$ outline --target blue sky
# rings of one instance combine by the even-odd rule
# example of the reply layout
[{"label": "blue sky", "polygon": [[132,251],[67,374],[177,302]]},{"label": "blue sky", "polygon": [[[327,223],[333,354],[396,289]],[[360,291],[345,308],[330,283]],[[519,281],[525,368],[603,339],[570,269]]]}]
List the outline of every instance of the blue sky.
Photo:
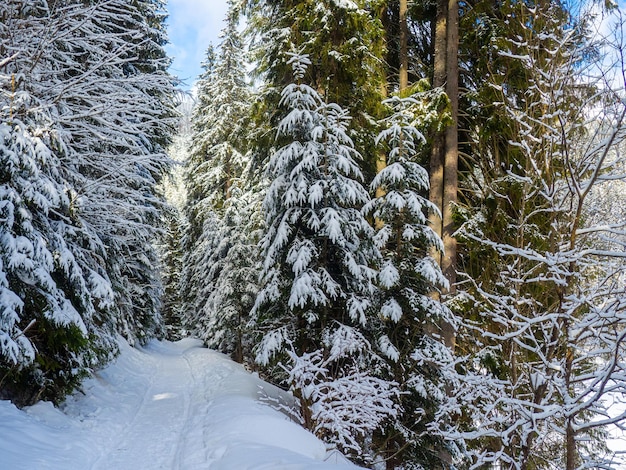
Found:
[{"label": "blue sky", "polygon": [[209,43],[218,46],[220,31],[225,27],[223,22],[227,9],[227,0],[167,0],[167,6],[169,14],[168,23],[168,33],[170,44],[165,48],[173,61],[170,71],[186,82],[183,88],[189,89],[201,71],[200,65],[204,58]]}]

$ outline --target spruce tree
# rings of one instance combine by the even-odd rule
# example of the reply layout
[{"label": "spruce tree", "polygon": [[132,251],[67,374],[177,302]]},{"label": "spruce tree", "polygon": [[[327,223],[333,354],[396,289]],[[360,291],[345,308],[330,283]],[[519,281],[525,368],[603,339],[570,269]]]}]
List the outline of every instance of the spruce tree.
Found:
[{"label": "spruce tree", "polygon": [[[299,53],[287,53],[295,82],[283,88],[281,104],[287,112],[277,128],[278,149],[271,157],[268,169],[270,185],[265,198],[266,230],[262,241],[263,255],[262,285],[253,312],[253,319],[263,336],[257,348],[257,360],[271,379],[290,387],[300,402],[304,425],[349,452],[367,461],[372,456],[367,440],[385,419],[396,414],[392,399],[395,394],[394,383],[376,377],[374,371],[379,361],[373,352],[370,330],[373,321],[371,298],[375,291],[375,270],[371,267],[380,255],[372,243],[373,231],[359,208],[369,201],[357,163],[359,155],[347,133],[349,120],[346,112],[337,104],[325,102],[313,88],[303,83],[311,59]],[[356,399],[362,403],[358,413],[349,410]]]},{"label": "spruce tree", "polygon": [[[52,119],[43,103],[22,88],[20,74],[0,74],[0,112],[2,116],[0,125],[0,397],[13,400],[18,405],[30,404],[40,399],[58,400],[75,387],[99,358],[98,345],[107,341],[94,341],[93,335],[103,331],[97,325],[96,309],[112,301],[112,293],[104,278],[81,265],[83,252],[76,245],[76,240],[90,238],[73,212],[67,192],[68,184],[61,175],[63,147],[54,128],[49,127]],[[21,70],[22,63],[16,54],[0,62],[5,69]],[[25,15],[19,19],[26,21],[35,29],[37,22]]]},{"label": "spruce tree", "polygon": [[[248,21],[254,61],[256,65],[255,74],[264,81],[260,99],[262,104],[257,113],[258,125],[266,129],[274,129],[282,116],[276,113],[281,91],[290,81],[291,71],[283,59],[284,52],[289,50],[293,43],[307,51],[313,66],[306,71],[306,82],[321,93],[328,102],[334,102],[347,110],[352,117],[352,135],[355,147],[363,157],[359,165],[368,181],[376,171],[376,160],[379,156],[374,144],[377,133],[376,119],[383,116],[381,102],[386,93],[386,82],[384,29],[378,14],[378,4],[364,0],[340,2],[333,0],[283,0],[279,1],[247,0]],[[256,143],[261,146],[256,156],[262,161],[259,166],[265,165],[273,135],[270,131]]]},{"label": "spruce tree", "polygon": [[380,453],[387,458],[387,469],[402,465],[406,468],[443,468],[450,464],[443,458],[451,452],[442,435],[434,430],[438,426],[433,426],[440,405],[447,400],[446,392],[452,383],[446,375],[453,362],[451,352],[443,343],[441,333],[434,328],[443,322],[454,324],[451,312],[432,297],[432,292],[447,288],[448,284],[439,267],[430,254],[433,249],[441,251],[443,247],[441,240],[428,224],[427,214],[439,210],[425,197],[429,184],[428,172],[418,163],[426,148],[426,139],[417,127],[425,131],[438,122],[436,107],[438,91],[421,90],[405,98],[395,96],[385,102],[391,112],[377,140],[387,151],[387,165],[375,178],[371,184],[371,192],[382,189],[382,193],[368,204],[365,210],[381,223],[374,239],[382,254],[378,276],[379,296],[378,300],[381,319],[378,348],[389,365],[390,378],[400,385],[402,392],[399,403],[401,411],[380,436]]},{"label": "spruce tree", "polygon": [[186,194],[184,180],[185,169],[184,165],[188,158],[191,136],[191,115],[194,101],[190,94],[181,91],[178,95],[178,103],[177,110],[180,116],[177,133],[168,149],[168,154],[175,164],[170,176],[164,179],[160,190],[171,207],[164,215],[166,231],[159,237],[159,249],[162,268],[162,275],[163,283],[162,314],[167,333],[167,339],[176,340],[187,335],[183,328],[184,308],[184,291],[182,287],[184,268],[183,262],[184,254],[184,234],[187,227],[187,222],[183,212],[186,202]]},{"label": "spruce tree", "polygon": [[[17,222],[23,226],[11,236],[37,236],[40,241],[32,247],[19,243],[26,256],[30,252],[42,265],[38,272],[40,288],[19,288],[10,264],[3,261],[4,287],[16,293],[23,303],[21,312],[14,298],[7,305],[23,318],[20,326],[26,341],[36,340],[34,364],[14,364],[8,375],[4,374],[3,387],[12,398],[26,403],[42,397],[59,400],[89,369],[112,357],[116,350],[116,333],[123,333],[131,340],[149,338],[159,326],[158,310],[160,287],[153,243],[162,204],[154,188],[168,162],[161,146],[168,139],[169,94],[172,87],[162,46],[162,34],[148,24],[159,9],[156,2],[100,2],[91,6],[78,1],[54,2],[10,0],[1,5],[0,53],[11,60],[2,62],[2,101],[5,147],[22,153],[26,179],[50,180],[45,193],[48,203],[35,192],[21,194],[19,175],[6,166],[4,182],[14,188],[13,204],[23,205]],[[54,305],[63,306],[65,314],[56,315]],[[44,279],[46,270],[54,283]],[[34,314],[36,321],[27,329]],[[153,40],[144,42],[142,34]]]},{"label": "spruce tree", "polygon": [[190,156],[187,166],[187,185],[188,197],[186,211],[189,223],[185,234],[184,291],[189,292],[186,301],[186,328],[205,340],[208,345],[231,355],[236,361],[250,360],[250,346],[246,327],[248,315],[256,293],[256,270],[258,262],[257,235],[260,219],[256,212],[261,194],[257,194],[258,185],[248,175],[249,158],[247,154],[247,120],[252,99],[245,69],[242,41],[238,32],[239,12],[234,2],[230,2],[218,55],[209,47],[204,72],[199,81],[198,101],[193,114],[193,130]]}]

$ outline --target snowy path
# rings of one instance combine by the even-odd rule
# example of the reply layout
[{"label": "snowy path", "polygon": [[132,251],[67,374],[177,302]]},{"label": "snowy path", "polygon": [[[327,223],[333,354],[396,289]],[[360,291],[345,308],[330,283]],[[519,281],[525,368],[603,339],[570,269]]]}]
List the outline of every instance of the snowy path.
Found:
[{"label": "snowy path", "polygon": [[198,387],[193,378],[190,367],[183,355],[179,356],[164,357],[156,365],[148,387],[131,419],[121,433],[117,434],[114,446],[107,448],[91,468],[95,470],[102,470],[128,468],[139,468],[148,456],[156,468],[178,468],[180,464],[180,455],[179,450],[189,416],[190,396]]},{"label": "snowy path", "polygon": [[196,470],[264,470],[353,469],[358,468],[345,461],[333,464],[329,463],[325,446],[313,436],[259,400],[259,395],[280,396],[281,392],[244,371],[241,367],[219,354],[200,347],[199,341],[186,340],[176,343],[154,342],[141,351],[122,345],[122,353],[116,362],[85,383],[82,394],[76,394],[59,410],[44,402],[21,412],[7,402],[0,401],[0,470],[62,469],[67,470],[149,470],[156,469]]}]

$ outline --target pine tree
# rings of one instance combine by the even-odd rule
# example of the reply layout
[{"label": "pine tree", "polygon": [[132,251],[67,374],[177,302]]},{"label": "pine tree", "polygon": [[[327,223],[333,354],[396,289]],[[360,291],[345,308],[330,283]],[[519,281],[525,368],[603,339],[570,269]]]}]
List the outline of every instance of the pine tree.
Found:
[{"label": "pine tree", "polygon": [[208,346],[228,354],[238,362],[253,363],[253,333],[249,324],[249,316],[258,292],[259,255],[258,244],[262,222],[259,210],[262,200],[263,192],[256,192],[250,187],[241,188],[234,186],[231,190],[231,196],[226,201],[222,212],[218,231],[219,245],[213,249],[211,258],[205,264],[220,270],[204,299],[203,308],[204,317],[199,324],[203,326],[197,330]]},{"label": "pine tree", "polygon": [[147,339],[161,327],[158,312],[161,287],[158,274],[158,262],[153,243],[163,204],[154,188],[169,166],[162,144],[166,144],[172,129],[168,118],[171,113],[172,81],[165,71],[167,64],[162,47],[162,32],[147,23],[155,19],[160,3],[156,1],[129,3],[120,1],[103,2],[91,7],[75,0],[64,4],[56,3],[43,13],[45,41],[33,43],[32,60],[38,74],[39,80],[26,80],[23,85],[44,102],[54,104],[54,119],[67,153],[61,170],[73,189],[72,204],[89,232],[95,235],[107,251],[95,260],[86,248],[84,258],[93,270],[104,261],[104,269],[116,295],[115,313],[105,320],[131,341]]},{"label": "pine tree", "polygon": [[[58,97],[68,110],[67,119],[63,121],[64,129],[71,136],[72,166],[78,198],[86,197],[90,200],[83,210],[84,221],[91,226],[107,246],[107,270],[116,295],[116,328],[131,341],[146,341],[163,327],[159,316],[161,290],[158,256],[154,246],[164,204],[155,189],[164,172],[168,170],[168,160],[164,149],[172,132],[173,100],[172,78],[165,71],[169,63],[163,50],[164,39],[162,1],[150,0],[130,5],[126,2],[105,2],[93,12],[86,11],[85,34],[100,34],[98,41],[88,42],[79,37],[66,47],[71,50],[89,51],[87,59],[76,60],[71,56],[67,58],[86,78]],[[91,102],[85,102],[84,96],[92,96]],[[97,141],[97,135],[105,138]]]},{"label": "pine tree", "polygon": [[183,263],[184,255],[183,241],[187,223],[183,212],[186,202],[186,194],[184,180],[184,165],[188,158],[191,136],[191,115],[194,101],[190,94],[181,91],[178,95],[178,104],[177,109],[180,116],[178,131],[168,149],[168,155],[176,163],[169,178],[164,179],[160,190],[172,208],[164,214],[166,228],[165,232],[160,238],[159,249],[162,268],[162,276],[164,289],[162,301],[162,314],[167,333],[167,339],[176,340],[187,335],[183,327],[184,311],[184,291],[182,287],[184,267]]},{"label": "pine tree", "polygon": [[[238,31],[239,13],[231,1],[226,22],[226,26],[221,35],[222,39],[217,57],[211,45],[207,51],[207,59],[203,65],[204,71],[199,80],[198,87],[198,99],[192,119],[193,126],[192,145],[188,171],[189,213],[192,218],[203,210],[192,207],[196,204],[219,209],[230,195],[230,189],[233,184],[242,174],[246,166],[244,128],[250,101],[250,88],[246,80],[245,61],[243,55],[243,45]],[[199,214],[199,224],[203,217]]]},{"label": "pine tree", "polygon": [[[3,92],[0,96],[0,229],[0,398],[9,398],[19,405],[30,404],[39,399],[58,400],[75,387],[97,359],[97,342],[89,341],[91,335],[97,332],[95,309],[99,304],[112,302],[112,294],[103,279],[95,272],[83,269],[80,262],[81,254],[72,243],[82,232],[81,224],[71,213],[70,201],[66,193],[67,184],[61,177],[59,151],[61,145],[54,131],[46,127],[50,119],[41,103],[26,92],[12,93],[16,90],[15,75],[0,75]],[[15,66],[16,55],[2,62],[2,66]]]},{"label": "pine tree", "polygon": [[163,268],[162,280],[164,288],[161,312],[169,340],[177,340],[184,336],[183,324],[183,311],[181,287],[182,263],[183,258],[182,247],[182,241],[184,222],[177,208],[173,208],[171,212],[166,216],[167,226],[162,241],[160,261]]},{"label": "pine tree", "polygon": [[191,118],[191,140],[188,159],[185,164],[185,178],[186,196],[185,213],[186,219],[189,225],[185,234],[185,243],[187,251],[195,245],[202,231],[203,223],[208,208],[205,197],[211,194],[205,184],[204,172],[202,168],[213,143],[209,137],[213,129],[212,121],[215,117],[213,113],[208,112],[213,101],[213,97],[209,88],[213,81],[216,58],[214,49],[211,44],[207,50],[205,60],[202,65],[204,71],[199,77],[197,83],[198,92]]}]

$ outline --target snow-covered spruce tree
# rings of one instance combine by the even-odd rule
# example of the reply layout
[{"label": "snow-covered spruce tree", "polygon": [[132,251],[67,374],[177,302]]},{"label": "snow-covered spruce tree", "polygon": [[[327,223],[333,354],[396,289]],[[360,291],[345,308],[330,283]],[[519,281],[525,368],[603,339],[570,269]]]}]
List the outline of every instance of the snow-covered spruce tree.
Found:
[{"label": "snow-covered spruce tree", "polygon": [[[258,291],[259,254],[258,245],[259,238],[261,194],[248,190],[241,190],[235,185],[232,189],[232,196],[227,199],[221,211],[210,211],[205,214],[205,225],[194,247],[196,265],[184,264],[183,289],[188,290],[191,284],[197,289],[184,303],[183,322],[184,329],[203,339],[208,346],[229,355],[238,362],[252,362],[252,345],[248,323],[248,317]],[[188,263],[191,257],[187,256],[183,259]]]},{"label": "snow-covered spruce tree", "polygon": [[63,163],[64,172],[74,188],[72,203],[91,232],[96,233],[106,247],[105,268],[116,296],[114,312],[107,320],[131,341],[145,340],[160,329],[159,302],[161,287],[158,274],[159,264],[153,244],[163,202],[154,190],[169,162],[162,147],[168,142],[171,131],[172,81],[165,71],[168,63],[162,48],[164,40],[159,12],[162,5],[159,0],[128,2],[113,0],[86,6],[77,1],[54,5],[50,13],[50,31],[69,31],[50,37],[45,59],[39,59],[40,80],[28,85],[47,102],[55,103],[56,119],[68,151]]},{"label": "snow-covered spruce tree", "polygon": [[220,271],[203,300],[202,317],[196,327],[196,331],[209,346],[230,355],[237,362],[253,363],[253,341],[249,321],[249,314],[254,304],[259,288],[258,278],[260,267],[259,250],[260,228],[263,224],[261,209],[263,191],[253,191],[249,185],[241,189],[237,185],[233,185],[230,197],[225,201],[220,217],[217,234],[220,243],[211,251],[211,257],[205,261],[204,266],[210,266]]},{"label": "snow-covered spruce tree", "polygon": [[163,37],[160,27],[148,25],[158,18],[159,1],[126,2],[113,0],[89,5],[76,1],[51,4],[32,2],[25,7],[16,0],[13,4],[14,21],[25,22],[20,16],[26,14],[43,22],[40,40],[29,39],[34,32],[28,23],[11,25],[12,32],[6,46],[10,50],[28,50],[23,62],[32,61],[25,70],[33,69],[21,85],[44,103],[51,103],[53,117],[66,150],[61,169],[72,188],[70,197],[72,207],[80,217],[87,231],[97,236],[107,252],[93,256],[98,246],[91,242],[84,244],[82,260],[95,272],[102,264],[117,296],[113,311],[99,319],[100,324],[108,323],[131,340],[149,337],[159,327],[158,304],[160,289],[158,263],[152,243],[161,205],[154,188],[167,166],[167,158],[161,147],[167,140],[171,130],[168,121],[172,84],[165,70],[167,64],[162,47]]},{"label": "snow-covered spruce tree", "polygon": [[[508,74],[490,75],[491,87],[499,95],[490,106],[500,116],[498,134],[474,134],[475,143],[483,152],[476,155],[471,176],[464,181],[468,205],[460,212],[465,220],[459,234],[464,246],[460,303],[468,312],[458,341],[470,355],[459,359],[461,384],[454,398],[458,405],[455,437],[467,440],[470,469],[491,465],[514,469],[619,468],[605,447],[607,426],[624,421],[625,415],[613,402],[624,390],[625,295],[623,276],[623,253],[597,248],[590,234],[615,233],[610,224],[588,225],[593,209],[591,195],[594,187],[619,176],[612,170],[620,158],[615,146],[624,139],[624,106],[606,107],[606,102],[620,103],[614,96],[598,101],[600,88],[595,89],[581,64],[588,65],[591,57],[582,29],[559,5],[543,4],[532,7],[516,3],[508,20],[518,31],[514,39],[500,40],[494,52],[503,59],[497,65],[523,71],[523,80],[507,83],[498,82]],[[592,126],[585,119],[595,114]]]},{"label": "snow-covered spruce tree", "polygon": [[[186,198],[184,210],[187,223],[184,242],[185,250],[188,254],[196,244],[203,231],[204,221],[210,208],[207,199],[208,194],[203,173],[200,168],[207,157],[211,142],[208,137],[212,129],[213,114],[207,112],[210,108],[213,99],[209,88],[213,80],[216,61],[215,50],[211,44],[206,51],[206,58],[202,65],[203,71],[197,80],[197,98],[192,111],[191,122],[191,131],[189,151],[185,165],[184,177]],[[185,269],[194,265],[185,262]],[[189,275],[185,274],[185,279]],[[185,282],[190,282],[188,278]]]},{"label": "snow-covered spruce tree", "polygon": [[170,340],[177,340],[186,336],[182,325],[183,311],[181,285],[182,263],[183,257],[182,242],[183,232],[185,224],[181,214],[177,208],[173,208],[164,215],[166,226],[164,232],[160,238],[160,257],[162,268],[163,296],[161,312],[166,330],[166,337]]},{"label": "snow-covered spruce tree", "polygon": [[187,242],[191,248],[199,236],[204,223],[205,210],[219,210],[228,197],[233,181],[240,177],[247,164],[244,150],[244,121],[247,116],[250,102],[250,88],[246,81],[245,61],[243,55],[243,45],[237,29],[239,14],[233,3],[231,2],[218,54],[211,45],[207,50],[203,73],[199,76],[197,101],[192,116],[192,141],[186,173],[187,198],[186,212],[191,226]]},{"label": "snow-covered spruce tree", "polygon": [[184,212],[186,197],[184,178],[184,164],[187,160],[191,141],[191,118],[194,102],[192,95],[181,91],[177,95],[178,103],[177,109],[179,116],[178,131],[168,149],[168,154],[175,164],[169,177],[163,180],[160,190],[171,207],[164,215],[165,221],[165,231],[159,239],[159,247],[162,269],[163,287],[162,314],[166,329],[168,339],[176,340],[187,335],[182,327],[183,315],[183,290],[181,286],[183,270],[183,242],[186,223]]},{"label": "snow-covered spruce tree", "polygon": [[[378,15],[382,3],[365,0],[346,1],[326,0],[245,0],[252,54],[257,67],[255,71],[262,79],[265,86],[261,89],[259,110],[260,126],[274,129],[282,117],[275,112],[281,99],[280,92],[289,83],[291,71],[283,59],[285,51],[289,51],[293,43],[307,51],[314,66],[306,71],[306,82],[316,90],[323,90],[326,101],[336,103],[348,111],[352,119],[353,139],[355,147],[362,157],[359,165],[368,181],[375,172],[376,160],[379,156],[375,148],[374,141],[378,131],[376,119],[383,116],[381,103],[385,88],[385,52],[384,29]],[[268,150],[273,144],[273,136],[270,131],[259,143],[265,147],[259,156],[269,156]]]},{"label": "snow-covered spruce tree", "polygon": [[271,157],[268,169],[270,184],[264,203],[266,230],[262,241],[263,255],[262,287],[253,309],[253,320],[262,337],[256,352],[256,359],[270,379],[289,387],[300,402],[304,426],[357,458],[368,460],[371,450],[366,442],[374,430],[397,412],[392,400],[397,393],[393,382],[378,378],[373,371],[381,365],[367,334],[375,317],[370,309],[376,273],[371,266],[380,256],[372,242],[373,230],[359,209],[370,198],[360,182],[361,174],[356,162],[359,156],[347,134],[349,121],[346,112],[336,104],[326,104],[315,90],[302,82],[309,60],[308,55],[289,53],[288,64],[292,66],[295,82],[283,88],[281,104],[287,111],[277,130],[277,150]]},{"label": "snow-covered spruce tree", "polygon": [[[44,106],[18,86],[23,77],[17,74],[6,75],[0,72],[0,207],[0,398],[13,400],[18,405],[30,404],[39,399],[58,400],[77,385],[92,365],[97,355],[92,336],[100,331],[94,324],[95,308],[99,302],[110,302],[112,295],[97,274],[81,267],[76,249],[72,242],[80,237],[83,229],[71,210],[66,183],[61,176],[58,152],[63,153],[62,146],[54,131],[50,129],[51,119]],[[6,68],[17,56],[0,61],[0,67]],[[96,284],[105,288],[99,293]]]},{"label": "snow-covered spruce tree", "polygon": [[71,139],[68,143],[71,154],[68,171],[75,176],[76,200],[85,221],[100,237],[107,246],[107,271],[116,295],[115,327],[131,341],[145,341],[162,328],[159,313],[161,288],[158,257],[153,244],[163,204],[155,189],[169,163],[164,148],[172,132],[174,99],[172,80],[166,72],[169,62],[164,53],[163,1],[158,0],[143,0],[136,2],[108,1],[86,8],[76,31],[63,47],[61,57],[67,65],[59,79],[71,81],[62,90],[50,89],[62,112],[61,126]]},{"label": "snow-covered spruce tree", "polygon": [[[100,361],[115,352],[115,330],[124,333],[131,339],[149,336],[159,322],[157,313],[159,286],[156,260],[152,243],[160,203],[153,188],[167,162],[160,146],[169,136],[167,96],[171,87],[157,29],[146,25],[158,17],[153,2],[128,3],[114,0],[89,5],[78,1],[54,2],[11,0],[0,5],[0,54],[14,59],[3,64],[3,73],[8,77],[3,84],[5,122],[15,119],[23,123],[26,134],[39,138],[44,134],[52,156],[58,160],[53,181],[60,190],[59,208],[47,214],[73,258],[63,256],[58,262],[67,263],[67,273],[73,272],[70,281],[55,273],[54,280],[80,315],[87,333],[86,350],[96,351]],[[22,388],[33,397],[59,398],[76,375],[96,364],[96,359],[77,352],[76,339],[59,333],[52,327],[39,331],[34,323],[26,335],[47,344],[36,348],[34,378],[23,381]],[[55,257],[54,247],[62,242],[43,239]],[[85,283],[85,294],[69,293],[78,286]],[[52,369],[56,377],[42,387]],[[34,301],[29,289],[23,301]],[[47,174],[46,166],[38,166],[39,174]]]},{"label": "snow-covered spruce tree", "polygon": [[209,47],[205,69],[199,85],[198,102],[193,115],[193,129],[191,154],[187,166],[187,184],[188,200],[186,210],[189,223],[185,238],[186,254],[184,262],[184,290],[189,292],[186,304],[186,328],[205,340],[208,345],[231,355],[236,361],[250,360],[250,348],[245,326],[257,290],[254,271],[258,269],[257,231],[261,218],[256,215],[259,204],[259,196],[244,175],[248,162],[246,151],[246,122],[251,102],[245,67],[242,42],[238,31],[239,11],[231,0],[217,58]]},{"label": "snow-covered spruce tree", "polygon": [[450,462],[441,461],[443,457],[452,455],[442,435],[430,428],[451,384],[447,382],[445,375],[452,363],[451,351],[443,344],[442,334],[436,328],[443,322],[454,324],[450,311],[432,297],[432,291],[447,287],[447,282],[435,260],[429,254],[432,249],[443,250],[441,240],[427,223],[428,213],[438,210],[424,195],[428,193],[429,179],[428,173],[418,162],[427,141],[418,128],[427,130],[439,114],[431,111],[432,103],[436,103],[437,91],[417,90],[406,98],[394,97],[385,101],[392,114],[384,122],[385,127],[376,142],[387,149],[387,166],[379,172],[371,184],[371,191],[382,190],[366,207],[366,212],[378,221],[381,226],[376,233],[375,241],[383,256],[378,275],[379,299],[382,324],[377,346],[389,365],[390,379],[398,383],[402,392],[399,396],[401,411],[394,422],[390,423],[378,437],[382,455],[386,457],[387,468],[445,468]]}]

